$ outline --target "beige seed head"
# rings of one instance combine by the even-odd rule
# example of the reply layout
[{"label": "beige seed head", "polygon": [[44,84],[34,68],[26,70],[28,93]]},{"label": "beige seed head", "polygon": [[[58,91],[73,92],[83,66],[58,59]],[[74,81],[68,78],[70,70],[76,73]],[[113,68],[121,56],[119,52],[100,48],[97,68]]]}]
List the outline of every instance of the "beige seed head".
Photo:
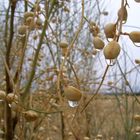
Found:
[{"label": "beige seed head", "polygon": [[26,25],[29,26],[33,24],[33,19],[34,21],[33,17],[28,17],[25,22]]},{"label": "beige seed head", "polygon": [[140,126],[136,126],[135,128],[135,132],[138,133],[140,133]]},{"label": "beige seed head", "polygon": [[139,114],[135,114],[134,116],[134,120],[137,121],[139,121],[140,123],[140,115]]},{"label": "beige seed head", "polygon": [[37,18],[36,23],[36,27],[39,29],[43,28],[42,27],[43,22],[42,21],[40,18]]},{"label": "beige seed head", "polygon": [[27,26],[23,25],[21,25],[20,27],[19,25],[18,32],[20,35],[25,35],[27,30]]},{"label": "beige seed head", "polygon": [[62,41],[59,43],[59,47],[62,48],[67,48],[68,46],[68,42],[66,41]]},{"label": "beige seed head", "polygon": [[129,36],[132,41],[132,42],[139,43],[140,43],[140,31],[132,31],[129,35]]},{"label": "beige seed head", "polygon": [[18,96],[13,93],[9,93],[6,97],[6,100],[10,103],[19,101],[18,100]]},{"label": "beige seed head", "polygon": [[93,43],[95,48],[100,50],[103,49],[105,44],[104,43],[97,35],[95,38],[94,36]]},{"label": "beige seed head", "polygon": [[[119,9],[118,12],[118,17],[120,21],[122,17],[122,21],[124,21],[124,24],[127,20],[127,18],[128,16],[126,7],[123,7]],[[123,14],[123,18],[122,16]]]},{"label": "beige seed head", "polygon": [[119,43],[115,41],[112,41],[108,43],[108,44],[104,49],[104,55],[106,59],[116,59],[118,56],[120,52],[120,48],[121,50]]},{"label": "beige seed head", "polygon": [[71,101],[79,101],[81,98],[82,94],[80,90],[72,86],[68,86],[64,88],[64,93],[67,99]]},{"label": "beige seed head", "polygon": [[27,18],[30,17],[34,17],[34,12],[25,12],[24,15],[24,20],[25,22]]},{"label": "beige seed head", "polygon": [[27,122],[28,120],[28,122],[35,121],[37,119],[38,119],[39,116],[37,115],[39,114],[34,111],[30,110],[29,111],[23,112],[23,114]]},{"label": "beige seed head", "polygon": [[113,23],[108,23],[104,28],[104,32],[106,36],[106,38],[114,38],[116,31],[116,25]]}]

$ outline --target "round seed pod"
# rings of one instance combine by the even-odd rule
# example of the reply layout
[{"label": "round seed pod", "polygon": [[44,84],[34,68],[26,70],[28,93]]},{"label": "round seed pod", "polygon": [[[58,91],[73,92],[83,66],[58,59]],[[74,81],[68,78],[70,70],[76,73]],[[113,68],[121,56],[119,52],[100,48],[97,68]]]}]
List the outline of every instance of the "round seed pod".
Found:
[{"label": "round seed pod", "polygon": [[33,17],[28,17],[26,20],[25,24],[28,26],[31,26],[33,23],[33,19],[34,21]]},{"label": "round seed pod", "polygon": [[108,43],[108,44],[104,49],[104,55],[106,59],[113,59],[117,58],[120,52],[120,47],[119,43],[115,41],[112,41]]},{"label": "round seed pod", "polygon": [[42,24],[43,24],[41,19],[39,18],[37,18],[36,22],[36,26],[39,30],[40,29],[42,28]]},{"label": "round seed pod", "polygon": [[27,30],[27,26],[23,25],[21,25],[20,27],[19,25],[18,32],[20,35],[25,35]]},{"label": "round seed pod", "polygon": [[18,100],[18,96],[13,93],[9,93],[6,97],[6,100],[10,103],[14,102],[12,101],[17,102]]},{"label": "round seed pod", "polygon": [[[118,12],[118,16],[119,20],[121,20],[121,16],[122,17],[122,21],[124,21],[124,24],[127,20],[128,15],[126,7],[123,7],[119,9]],[[122,16],[123,15],[123,18]]]},{"label": "round seed pod", "polygon": [[140,31],[133,31],[129,34],[129,38],[135,43],[140,43]]},{"label": "round seed pod", "polygon": [[138,64],[140,64],[140,59],[135,59],[135,63]]},{"label": "round seed pod", "polygon": [[34,111],[30,110],[29,111],[23,112],[23,114],[27,122],[28,121],[29,122],[37,120],[39,116],[37,115],[39,114]]},{"label": "round seed pod", "polygon": [[25,22],[27,18],[30,17],[34,17],[34,12],[25,12],[24,15],[24,20]]},{"label": "round seed pod", "polygon": [[140,0],[135,0],[135,2],[140,3]]},{"label": "round seed pod", "polygon": [[68,42],[66,41],[62,41],[59,43],[59,47],[62,48],[67,48],[68,46]]},{"label": "round seed pod", "polygon": [[94,36],[93,43],[95,48],[100,50],[103,49],[105,44],[104,43],[97,35],[95,38]]},{"label": "round seed pod", "polygon": [[6,94],[5,91],[0,90],[0,99],[5,99],[6,98]]},{"label": "round seed pod", "polygon": [[140,133],[140,126],[136,126],[135,128],[135,132],[138,133]]},{"label": "round seed pod", "polygon": [[113,23],[108,23],[104,28],[104,32],[106,36],[106,38],[114,38],[116,31],[116,25]]},{"label": "round seed pod", "polygon": [[21,112],[22,110],[21,106],[18,105],[20,104],[13,102],[11,104],[11,109],[16,112]]},{"label": "round seed pod", "polygon": [[72,86],[68,86],[64,88],[64,93],[67,99],[71,101],[79,101],[81,98],[82,94],[80,90]]},{"label": "round seed pod", "polygon": [[[68,50],[68,48],[62,48],[62,55],[65,56]],[[68,55],[69,57],[69,52]]]},{"label": "round seed pod", "polygon": [[139,121],[140,123],[140,115],[136,114],[135,116],[134,114],[134,119],[135,121]]}]

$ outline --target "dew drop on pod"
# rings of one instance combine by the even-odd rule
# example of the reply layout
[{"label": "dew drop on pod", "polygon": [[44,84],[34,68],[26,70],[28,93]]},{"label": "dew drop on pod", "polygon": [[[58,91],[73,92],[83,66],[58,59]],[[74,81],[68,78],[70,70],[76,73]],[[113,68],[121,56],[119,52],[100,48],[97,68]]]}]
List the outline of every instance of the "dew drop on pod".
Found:
[{"label": "dew drop on pod", "polygon": [[111,43],[110,41],[104,49],[104,52],[103,52],[106,59],[116,59],[118,56],[120,52],[120,48],[121,50],[119,43],[116,41],[111,41]]},{"label": "dew drop on pod", "polygon": [[133,31],[129,33],[129,37],[132,41],[132,42],[136,43],[140,43],[140,31]]},{"label": "dew drop on pod", "polygon": [[114,37],[116,33],[116,24],[112,23],[108,23],[104,28],[104,32],[106,36],[106,38],[114,38]]},{"label": "dew drop on pod", "polygon": [[95,49],[102,50],[103,49],[105,44],[104,43],[101,38],[100,38],[97,36],[93,38],[93,42]]},{"label": "dew drop on pod", "polygon": [[71,101],[79,101],[81,98],[82,94],[80,90],[72,86],[68,86],[64,87],[64,93],[67,99]]},{"label": "dew drop on pod", "polygon": [[[127,13],[127,10],[126,7],[123,6],[122,8],[119,9],[118,11],[118,18],[119,18],[119,20],[121,20],[121,17],[122,17],[122,20],[124,24],[127,21],[128,13]],[[122,16],[123,16],[123,17]]]},{"label": "dew drop on pod", "polygon": [[27,122],[28,121],[29,122],[37,120],[39,116],[37,115],[39,114],[34,111],[30,110],[28,111],[23,112],[23,114]]}]

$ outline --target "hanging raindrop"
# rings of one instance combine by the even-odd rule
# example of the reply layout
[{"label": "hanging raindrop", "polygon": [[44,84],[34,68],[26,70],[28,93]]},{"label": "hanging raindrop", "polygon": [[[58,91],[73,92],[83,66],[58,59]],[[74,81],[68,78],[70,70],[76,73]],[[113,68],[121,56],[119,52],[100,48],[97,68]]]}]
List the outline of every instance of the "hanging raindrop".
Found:
[{"label": "hanging raindrop", "polygon": [[68,102],[69,106],[73,108],[78,106],[78,102],[76,101],[72,101],[68,100]]}]

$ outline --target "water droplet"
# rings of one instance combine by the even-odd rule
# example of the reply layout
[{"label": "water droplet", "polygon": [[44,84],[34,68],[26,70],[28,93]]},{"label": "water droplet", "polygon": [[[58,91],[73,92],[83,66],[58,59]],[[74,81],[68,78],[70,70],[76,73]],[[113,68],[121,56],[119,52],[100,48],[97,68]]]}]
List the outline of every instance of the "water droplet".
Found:
[{"label": "water droplet", "polygon": [[140,47],[140,43],[134,43],[133,41],[133,43],[136,47]]},{"label": "water droplet", "polygon": [[106,59],[106,63],[110,66],[111,66],[115,65],[116,61],[116,59]]},{"label": "water droplet", "polygon": [[68,100],[68,103],[70,107],[74,107],[73,108],[78,106],[78,102],[76,101],[72,101]]}]

